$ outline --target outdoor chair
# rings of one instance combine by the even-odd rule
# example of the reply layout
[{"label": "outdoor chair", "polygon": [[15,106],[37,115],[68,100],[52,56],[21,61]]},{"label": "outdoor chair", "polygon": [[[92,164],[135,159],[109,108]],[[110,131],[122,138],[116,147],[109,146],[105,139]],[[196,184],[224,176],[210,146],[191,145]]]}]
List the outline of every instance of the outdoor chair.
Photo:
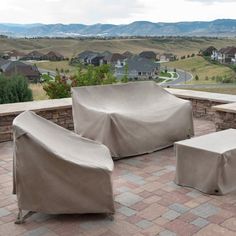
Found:
[{"label": "outdoor chair", "polygon": [[17,196],[18,206],[20,210],[19,218],[17,223],[23,223],[22,210],[34,212],[41,212],[49,214],[97,213],[106,213],[110,214],[114,213],[114,209],[112,183],[111,175],[113,170],[113,162],[107,147],[94,141],[88,140],[41,117],[32,112],[27,111],[16,117],[13,122],[14,144],[14,166],[13,170],[14,180],[14,192]]},{"label": "outdoor chair", "polygon": [[191,102],[178,98],[168,92],[159,86],[155,82],[149,81],[144,82],[135,82],[111,85],[91,86],[72,88],[73,114],[75,132],[85,137],[102,143],[109,148],[114,159],[148,153],[173,145],[174,142],[188,138],[193,135],[193,123]]}]

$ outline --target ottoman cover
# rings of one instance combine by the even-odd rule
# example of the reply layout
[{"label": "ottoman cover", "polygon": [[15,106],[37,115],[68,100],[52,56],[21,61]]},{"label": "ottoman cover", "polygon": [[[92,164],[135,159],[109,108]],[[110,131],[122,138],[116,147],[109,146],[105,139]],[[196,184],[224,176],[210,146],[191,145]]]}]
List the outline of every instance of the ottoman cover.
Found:
[{"label": "ottoman cover", "polygon": [[218,132],[175,143],[175,149],[177,161],[176,174],[175,182],[180,185],[195,188],[205,193],[219,195],[226,194],[235,190],[236,190],[236,129],[229,129],[227,130]]}]

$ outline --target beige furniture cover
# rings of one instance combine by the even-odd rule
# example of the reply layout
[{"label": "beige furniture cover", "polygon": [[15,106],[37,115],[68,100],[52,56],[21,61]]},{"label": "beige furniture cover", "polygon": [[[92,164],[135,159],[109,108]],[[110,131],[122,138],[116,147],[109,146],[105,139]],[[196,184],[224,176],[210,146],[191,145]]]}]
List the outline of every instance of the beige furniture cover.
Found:
[{"label": "beige furniture cover", "polygon": [[205,193],[212,194],[225,194],[236,190],[236,129],[230,129],[228,130],[222,131],[175,143],[175,148],[177,160],[176,175],[175,182],[180,185],[195,188]]},{"label": "beige furniture cover", "polygon": [[104,144],[109,148],[114,159],[124,157],[147,153],[170,146],[176,141],[182,140],[193,135],[192,107],[190,102],[185,100],[180,99],[169,93],[154,82],[150,81],[144,82],[134,82],[122,84],[80,87],[72,89],[73,113],[74,124],[76,133],[88,138],[98,141]]},{"label": "beige furniture cover", "polygon": [[14,191],[17,195],[19,209],[52,214],[71,213],[114,213],[113,196],[111,175],[113,168],[113,162],[109,151],[105,146],[81,137],[29,111],[21,114],[13,120],[14,144]]}]

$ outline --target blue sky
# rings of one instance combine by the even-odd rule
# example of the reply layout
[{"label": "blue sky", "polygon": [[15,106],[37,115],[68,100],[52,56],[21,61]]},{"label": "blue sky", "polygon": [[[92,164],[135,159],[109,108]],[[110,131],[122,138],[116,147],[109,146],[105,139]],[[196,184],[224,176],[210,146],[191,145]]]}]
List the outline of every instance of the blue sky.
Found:
[{"label": "blue sky", "polygon": [[221,18],[231,18],[236,19],[236,0],[7,0],[5,1],[1,1],[0,14],[0,22],[17,23],[66,23],[82,23],[86,24],[103,23],[124,24],[139,20],[145,20],[155,22],[165,22],[188,21],[204,20],[205,21]]}]

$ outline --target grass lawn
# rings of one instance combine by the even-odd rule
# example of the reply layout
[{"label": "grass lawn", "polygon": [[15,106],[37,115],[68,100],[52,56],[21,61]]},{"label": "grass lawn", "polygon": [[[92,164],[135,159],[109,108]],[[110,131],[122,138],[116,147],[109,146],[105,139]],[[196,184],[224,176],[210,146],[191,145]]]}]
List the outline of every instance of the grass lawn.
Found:
[{"label": "grass lawn", "polygon": [[145,39],[141,38],[133,39],[115,39],[103,40],[99,39],[95,40],[91,39],[80,40],[76,39],[51,39],[47,38],[37,39],[18,39],[12,38],[4,39],[0,39],[0,53],[9,50],[16,49],[25,53],[29,52],[33,50],[37,50],[43,53],[46,53],[52,50],[59,52],[65,56],[70,58],[75,56],[80,52],[86,50],[103,51],[108,50],[112,52],[124,52],[128,50],[134,53],[139,53],[145,50],[151,50],[160,53],[166,52],[170,52],[175,54],[179,56],[190,55],[193,53],[198,53],[200,49],[208,47],[212,45],[218,49],[228,46],[236,44],[236,38],[203,38],[197,37],[193,38],[179,37],[165,37],[161,38],[149,38]]},{"label": "grass lawn", "polygon": [[161,70],[160,75],[161,77],[165,77],[170,78],[172,77],[171,73],[162,71]]},{"label": "grass lawn", "polygon": [[174,74],[174,78],[177,78],[178,76],[179,75],[175,72],[172,74]]},{"label": "grass lawn", "polygon": [[192,81],[188,82],[192,84],[203,83],[209,84],[210,83],[216,83],[216,81],[211,79],[211,77],[216,76],[228,76],[234,78],[235,78],[235,72],[231,69],[223,65],[214,65],[207,61],[203,58],[199,56],[189,58],[182,60],[171,62],[166,63],[165,65],[169,67],[186,70],[187,71],[193,74],[193,76],[198,75],[199,79],[197,82],[194,78]]},{"label": "grass lawn", "polygon": [[44,100],[49,99],[49,98],[46,93],[43,89],[43,85],[41,84],[30,84],[30,89],[32,90],[33,96],[33,100]]},{"label": "grass lawn", "polygon": [[69,70],[69,74],[74,74],[76,72],[77,68],[73,66],[70,66],[68,61],[58,61],[54,62],[50,61],[39,61],[35,63],[37,66],[37,67],[48,70],[56,71],[56,69],[59,69],[59,72],[62,68],[65,72],[65,70]]}]

